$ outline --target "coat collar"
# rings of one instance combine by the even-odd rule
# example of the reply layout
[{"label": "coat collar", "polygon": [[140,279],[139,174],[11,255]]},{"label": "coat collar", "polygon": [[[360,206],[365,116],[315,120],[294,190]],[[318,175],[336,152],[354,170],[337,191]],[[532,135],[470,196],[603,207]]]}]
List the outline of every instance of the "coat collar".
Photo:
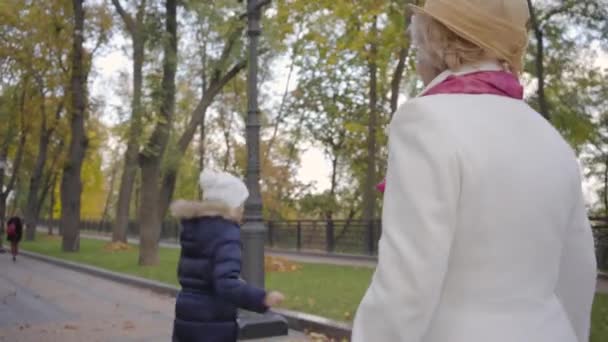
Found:
[{"label": "coat collar", "polygon": [[170,210],[172,215],[177,218],[184,220],[208,217],[220,217],[233,222],[239,223],[243,217],[242,209],[238,208],[232,208],[223,203],[211,201],[198,202],[192,201],[178,200],[171,204]]},{"label": "coat collar", "polygon": [[423,96],[431,89],[444,81],[451,76],[459,76],[473,73],[483,71],[503,71],[504,69],[499,63],[492,61],[487,61],[474,64],[466,65],[457,70],[453,71],[448,69],[440,74],[427,85],[424,89],[417,97]]}]

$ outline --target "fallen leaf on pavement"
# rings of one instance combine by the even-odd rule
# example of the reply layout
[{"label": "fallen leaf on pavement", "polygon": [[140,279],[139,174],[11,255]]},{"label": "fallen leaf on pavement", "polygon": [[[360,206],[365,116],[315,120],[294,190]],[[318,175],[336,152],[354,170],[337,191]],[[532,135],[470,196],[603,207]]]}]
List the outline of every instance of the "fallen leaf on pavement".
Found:
[{"label": "fallen leaf on pavement", "polygon": [[130,330],[135,329],[135,324],[133,322],[129,321],[125,321],[123,324],[123,330]]},{"label": "fallen leaf on pavement", "polygon": [[64,327],[65,330],[78,330],[78,327],[74,325],[66,324]]}]

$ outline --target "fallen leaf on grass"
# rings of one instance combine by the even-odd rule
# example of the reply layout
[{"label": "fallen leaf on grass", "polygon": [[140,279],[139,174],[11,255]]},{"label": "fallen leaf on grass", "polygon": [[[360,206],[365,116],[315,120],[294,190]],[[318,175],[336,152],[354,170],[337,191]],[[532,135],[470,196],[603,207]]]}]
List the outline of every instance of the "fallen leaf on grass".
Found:
[{"label": "fallen leaf on grass", "polygon": [[269,256],[265,256],[265,261],[264,266],[266,272],[275,272],[279,273],[294,272],[299,270],[303,267],[301,265],[284,258]]},{"label": "fallen leaf on grass", "polygon": [[132,247],[126,243],[122,242],[112,242],[105,244],[104,247],[103,246],[104,251],[113,252],[128,251],[132,249]]}]

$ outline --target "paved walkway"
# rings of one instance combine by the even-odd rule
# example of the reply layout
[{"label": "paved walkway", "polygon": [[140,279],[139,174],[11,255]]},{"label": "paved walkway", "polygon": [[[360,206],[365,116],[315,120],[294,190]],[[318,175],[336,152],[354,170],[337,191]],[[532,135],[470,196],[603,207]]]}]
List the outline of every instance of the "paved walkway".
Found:
[{"label": "paved walkway", "polygon": [[[174,299],[144,290],[124,285],[21,257],[14,265],[7,254],[0,254],[0,325],[0,342],[52,342],[56,341],[69,342],[129,342],[133,341],[152,342],[165,342],[170,341],[174,309]],[[301,334],[290,337],[275,339],[264,339],[264,341],[307,341]]]}]

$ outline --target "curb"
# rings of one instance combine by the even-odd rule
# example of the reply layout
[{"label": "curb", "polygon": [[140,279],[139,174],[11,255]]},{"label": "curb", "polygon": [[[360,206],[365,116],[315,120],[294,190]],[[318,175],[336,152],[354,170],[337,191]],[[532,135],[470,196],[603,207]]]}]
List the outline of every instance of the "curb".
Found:
[{"label": "curb", "polygon": [[[175,297],[179,291],[178,287],[160,282],[110,271],[100,268],[47,256],[21,249],[20,254],[29,258],[93,276],[110,280],[119,283],[135,287],[146,289],[159,294]],[[320,333],[332,338],[343,339],[350,339],[352,326],[346,323],[332,320],[319,316],[283,309],[274,309],[273,312],[282,316],[287,320],[290,329],[302,332],[311,332]]]},{"label": "curb", "polygon": [[345,339],[350,341],[352,329],[352,326],[348,323],[336,321],[319,316],[283,309],[274,309],[273,311],[286,318],[290,328],[297,331],[319,333],[331,338],[341,340]]}]

